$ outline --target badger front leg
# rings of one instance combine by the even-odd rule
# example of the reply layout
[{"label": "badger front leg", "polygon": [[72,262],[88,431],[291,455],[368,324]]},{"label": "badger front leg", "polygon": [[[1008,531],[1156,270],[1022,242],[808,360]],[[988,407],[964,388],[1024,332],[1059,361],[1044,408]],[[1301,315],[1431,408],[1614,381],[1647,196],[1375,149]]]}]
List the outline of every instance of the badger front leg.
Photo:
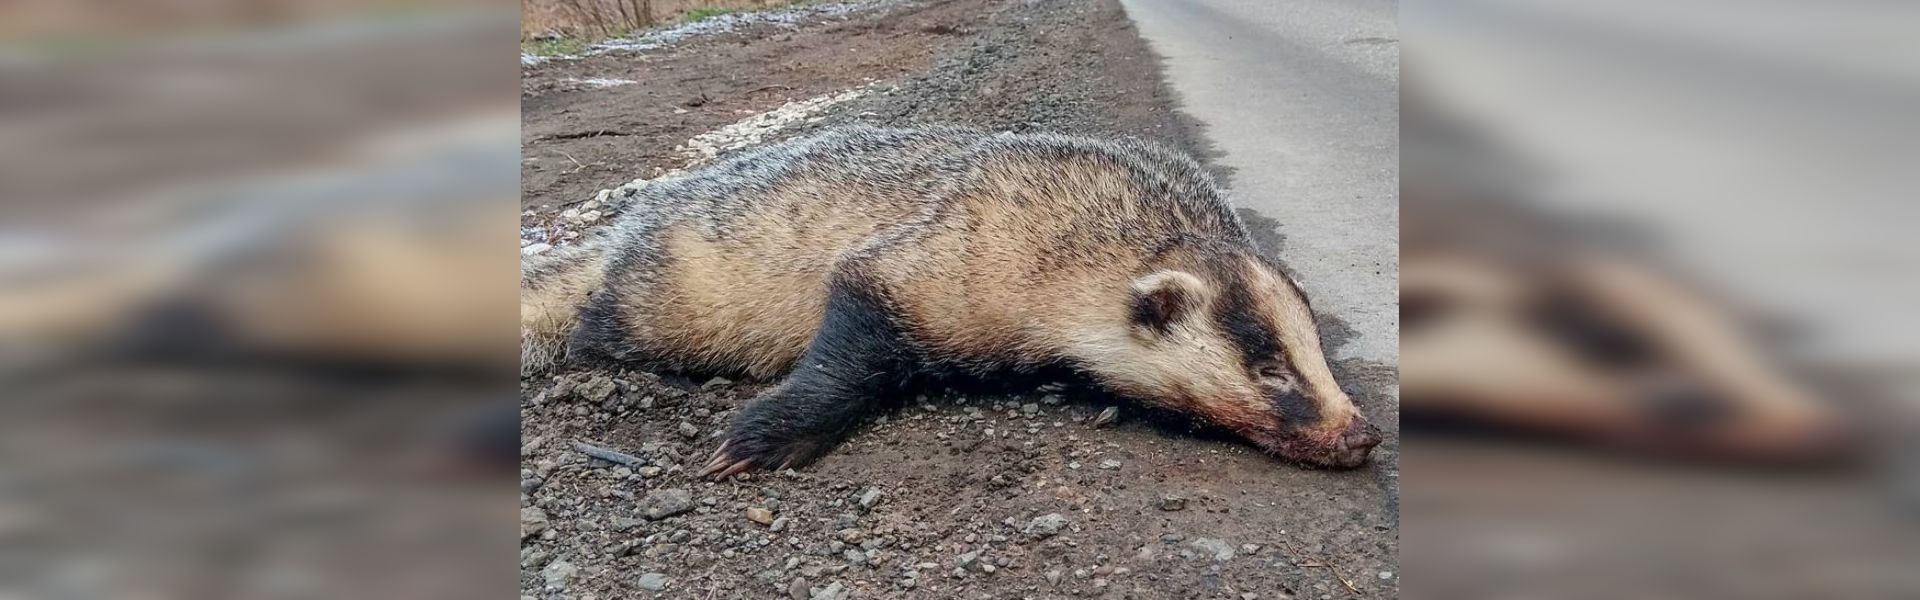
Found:
[{"label": "badger front leg", "polygon": [[912,363],[897,319],[885,300],[885,293],[874,279],[845,270],[832,281],[821,326],[792,373],[782,383],[756,397],[734,419],[724,441],[702,474],[721,478],[756,468],[775,470],[806,465],[843,441],[863,420],[897,395]]}]

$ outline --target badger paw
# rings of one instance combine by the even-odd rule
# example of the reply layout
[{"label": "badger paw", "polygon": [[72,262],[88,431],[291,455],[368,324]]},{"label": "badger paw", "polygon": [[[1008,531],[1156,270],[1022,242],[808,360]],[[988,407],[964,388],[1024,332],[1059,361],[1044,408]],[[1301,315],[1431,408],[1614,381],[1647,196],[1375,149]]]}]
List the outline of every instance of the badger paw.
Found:
[{"label": "badger paw", "polygon": [[769,440],[745,438],[734,436],[722,442],[699,475],[720,481],[736,474],[761,469],[776,471],[805,465],[818,456],[818,445],[804,442],[777,443]]}]

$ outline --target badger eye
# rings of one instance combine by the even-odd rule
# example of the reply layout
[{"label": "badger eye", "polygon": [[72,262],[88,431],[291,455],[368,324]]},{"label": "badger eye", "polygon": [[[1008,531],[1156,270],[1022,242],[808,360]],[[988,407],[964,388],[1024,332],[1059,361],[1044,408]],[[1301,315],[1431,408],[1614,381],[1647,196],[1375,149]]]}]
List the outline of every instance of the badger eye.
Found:
[{"label": "badger eye", "polygon": [[1281,365],[1275,364],[1260,367],[1257,371],[1258,376],[1265,384],[1280,386],[1291,385],[1293,380],[1293,376],[1290,370]]}]

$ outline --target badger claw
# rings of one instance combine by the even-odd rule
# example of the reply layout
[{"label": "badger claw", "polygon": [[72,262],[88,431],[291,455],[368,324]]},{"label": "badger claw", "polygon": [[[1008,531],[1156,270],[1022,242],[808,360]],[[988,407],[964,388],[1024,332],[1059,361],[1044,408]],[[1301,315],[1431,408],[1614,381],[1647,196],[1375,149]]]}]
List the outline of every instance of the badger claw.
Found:
[{"label": "badger claw", "polygon": [[807,451],[812,447],[804,444],[792,444],[770,445],[757,438],[729,438],[720,445],[702,468],[700,475],[717,481],[739,473],[759,469],[777,471],[804,465],[811,461],[814,453]]}]

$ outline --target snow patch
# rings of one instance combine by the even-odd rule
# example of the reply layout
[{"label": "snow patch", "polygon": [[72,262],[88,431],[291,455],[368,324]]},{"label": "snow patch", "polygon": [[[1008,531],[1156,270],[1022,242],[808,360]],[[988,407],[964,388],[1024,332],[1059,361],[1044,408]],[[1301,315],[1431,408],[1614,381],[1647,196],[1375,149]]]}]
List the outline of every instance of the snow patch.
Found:
[{"label": "snow patch", "polygon": [[717,130],[697,135],[675,150],[690,161],[690,166],[706,162],[724,152],[759,144],[784,129],[798,123],[818,121],[821,117],[817,114],[834,105],[858,98],[866,92],[867,85],[838,93],[790,102],[772,110],[751,116]]},{"label": "snow patch", "polygon": [[765,24],[795,29],[808,20],[843,17],[860,12],[900,4],[902,0],[856,0],[854,1],[806,5],[774,10],[731,13],[646,31],[631,36],[604,41],[590,46],[580,55],[537,56],[525,53],[521,53],[521,65],[526,68],[554,60],[576,60],[580,58],[612,52],[643,52],[671,45],[691,38],[732,32],[748,26]]},{"label": "snow patch", "polygon": [[615,188],[599,190],[594,197],[556,215],[542,226],[522,227],[520,237],[523,257],[545,253],[555,247],[575,244],[591,230],[606,226],[645,187],[658,180],[678,176],[690,169],[708,162],[723,153],[760,144],[791,126],[821,120],[820,113],[834,105],[861,97],[872,84],[836,93],[789,102],[771,110],[753,115],[715,130],[697,135],[675,149],[676,153],[688,161],[682,167],[668,171],[654,178],[639,178]]}]

